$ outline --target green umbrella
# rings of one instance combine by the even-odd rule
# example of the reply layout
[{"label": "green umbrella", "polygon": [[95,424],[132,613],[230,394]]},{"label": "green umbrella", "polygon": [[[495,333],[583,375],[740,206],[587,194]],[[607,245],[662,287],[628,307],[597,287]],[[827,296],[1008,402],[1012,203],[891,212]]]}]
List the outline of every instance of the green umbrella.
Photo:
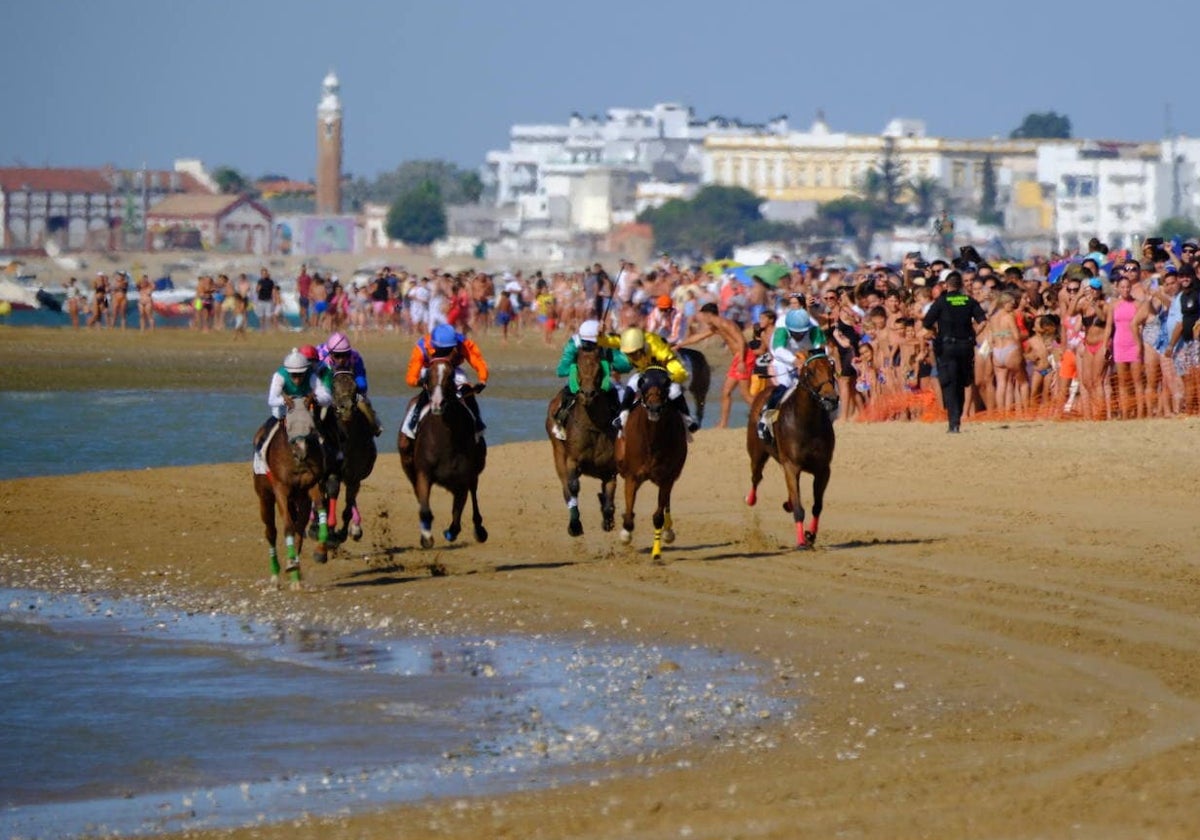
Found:
[{"label": "green umbrella", "polygon": [[780,263],[769,263],[767,264],[753,267],[746,270],[746,273],[751,277],[759,280],[769,287],[774,288],[778,287],[781,280],[791,272],[787,265]]}]

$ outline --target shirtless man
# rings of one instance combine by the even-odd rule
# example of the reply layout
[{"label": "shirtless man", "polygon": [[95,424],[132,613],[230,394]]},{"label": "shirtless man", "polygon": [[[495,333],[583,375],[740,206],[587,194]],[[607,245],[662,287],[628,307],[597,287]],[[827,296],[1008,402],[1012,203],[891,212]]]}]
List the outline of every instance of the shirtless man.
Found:
[{"label": "shirtless man", "polygon": [[752,399],[749,386],[754,364],[754,352],[748,349],[745,336],[734,321],[720,316],[716,303],[705,303],[697,314],[697,320],[702,325],[701,329],[679,343],[677,347],[692,345],[714,336],[720,337],[732,354],[733,360],[722,389],[720,419],[715,428],[727,428],[732,406],[734,389],[738,388],[748,405]]}]

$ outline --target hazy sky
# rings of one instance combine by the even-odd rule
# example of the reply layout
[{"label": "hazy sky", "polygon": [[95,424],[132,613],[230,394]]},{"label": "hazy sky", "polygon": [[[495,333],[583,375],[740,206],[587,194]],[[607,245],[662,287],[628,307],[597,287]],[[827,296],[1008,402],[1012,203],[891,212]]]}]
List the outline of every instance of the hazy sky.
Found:
[{"label": "hazy sky", "polygon": [[806,128],[821,108],[833,130],[877,133],[895,115],[925,119],[931,134],[960,137],[1005,136],[1031,111],[1055,110],[1070,116],[1076,136],[1154,140],[1165,135],[1167,104],[1175,131],[1200,136],[1195,60],[1169,44],[1176,32],[1193,39],[1200,16],[1189,3],[1029,0],[935,2],[762,0],[668,2],[617,0],[443,0],[379,2],[288,0],[0,0],[0,165],[67,165],[169,168],[176,157],[200,157],[210,168],[227,163],[254,177],[271,171],[306,181],[315,175],[315,112],[323,76],[332,68],[340,76],[345,117],[345,170],[370,177],[408,160],[438,158],[476,168],[488,149],[505,148],[512,123],[565,122],[570,113],[599,114],[609,107],[645,107],[670,100],[691,106],[699,118],[720,115],[757,123],[785,113],[794,128]]}]

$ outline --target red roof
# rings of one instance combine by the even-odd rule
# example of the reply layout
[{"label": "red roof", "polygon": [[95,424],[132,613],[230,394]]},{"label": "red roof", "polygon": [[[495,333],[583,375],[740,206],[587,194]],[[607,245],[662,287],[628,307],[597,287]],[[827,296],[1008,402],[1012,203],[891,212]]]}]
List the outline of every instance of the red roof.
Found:
[{"label": "red roof", "polygon": [[264,196],[295,194],[309,194],[315,192],[315,186],[306,182],[301,182],[281,179],[281,180],[258,181],[255,186]]},{"label": "red roof", "polygon": [[42,192],[108,193],[113,191],[112,186],[100,169],[28,168],[0,168],[0,188],[6,192],[28,190]]}]

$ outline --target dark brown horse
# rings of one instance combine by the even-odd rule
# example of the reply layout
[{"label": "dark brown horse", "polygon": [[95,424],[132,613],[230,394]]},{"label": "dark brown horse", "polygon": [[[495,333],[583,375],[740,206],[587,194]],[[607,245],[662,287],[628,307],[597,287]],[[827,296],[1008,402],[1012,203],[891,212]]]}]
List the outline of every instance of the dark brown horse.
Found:
[{"label": "dark brown horse", "polygon": [[568,533],[573,536],[582,535],[583,529],[578,507],[581,475],[585,475],[600,479],[602,487],[599,496],[604,531],[611,531],[615,525],[615,500],[617,469],[615,450],[616,432],[612,425],[616,412],[615,404],[601,387],[605,374],[601,350],[593,345],[587,348],[579,348],[576,359],[579,387],[566,427],[566,440],[558,440],[551,431],[562,396],[561,391],[549,402],[545,424],[552,447],[556,470],[563,488],[563,497],[569,512]]},{"label": "dark brown horse", "polygon": [[623,542],[631,542],[634,520],[634,506],[638,490],[642,483],[650,481],[658,487],[657,505],[653,514],[654,538],[651,554],[654,560],[660,560],[663,542],[672,543],[674,538],[670,509],[670,496],[674,484],[681,474],[688,452],[687,433],[683,418],[669,401],[670,379],[666,369],[651,367],[639,376],[637,402],[629,413],[622,436],[617,442],[617,465],[624,482],[625,508],[620,536]]},{"label": "dark brown horse", "polygon": [[336,506],[341,487],[345,488],[341,528],[335,531],[335,539],[341,543],[349,536],[356,540],[362,538],[361,516],[357,507],[357,496],[362,483],[372,472],[377,456],[373,426],[362,411],[358,409],[358,394],[356,381],[352,371],[344,370],[334,373],[332,385],[333,406],[332,410],[336,423],[337,442],[342,457],[327,485],[329,500],[328,520],[331,528],[336,522]]},{"label": "dark brown horse", "polygon": [[418,425],[415,440],[408,440],[401,429],[397,442],[403,470],[412,484],[418,502],[422,549],[433,546],[432,528],[433,516],[429,501],[433,485],[447,489],[453,496],[451,525],[442,533],[447,541],[454,541],[461,531],[461,516],[469,493],[472,505],[475,539],[484,543],[489,536],[483,525],[477,499],[478,480],[486,464],[486,442],[475,434],[475,419],[456,393],[455,366],[450,358],[434,357],[429,363],[424,385],[429,395],[430,412]]},{"label": "dark brown horse", "polygon": [[711,382],[711,369],[706,356],[700,351],[689,347],[677,349],[677,353],[689,371],[690,375],[687,388],[691,393],[695,404],[695,419],[698,424],[702,424],[707,397]]},{"label": "dark brown horse", "polygon": [[[287,570],[290,574],[292,588],[298,588],[300,581],[300,564],[305,528],[314,505],[319,508],[322,503],[323,483],[326,476],[325,455],[311,410],[304,400],[295,399],[268,444],[264,456],[268,472],[264,475],[256,472],[254,476],[254,488],[259,499],[260,515],[265,527],[265,536],[270,548],[270,565],[272,581],[278,586],[280,569],[276,546],[278,534],[275,518],[277,508],[281,517],[287,552]],[[313,560],[322,564],[328,559],[323,538],[319,538]]]},{"label": "dark brown horse", "polygon": [[[797,382],[779,406],[771,441],[765,443],[757,434],[757,423],[772,389],[766,389],[757,395],[751,407],[747,432],[747,446],[751,470],[751,488],[745,502],[753,507],[757,500],[757,487],[762,478],[764,465],[772,457],[783,467],[788,496],[783,509],[792,513],[795,525],[797,549],[808,549],[815,543],[823,504],[823,496],[830,477],[835,441],[833,422],[839,402],[836,374],[830,359],[825,354],[813,353],[797,371]],[[801,501],[799,479],[801,471],[813,475],[813,503],[811,524],[807,530],[803,526],[804,510]]]}]

